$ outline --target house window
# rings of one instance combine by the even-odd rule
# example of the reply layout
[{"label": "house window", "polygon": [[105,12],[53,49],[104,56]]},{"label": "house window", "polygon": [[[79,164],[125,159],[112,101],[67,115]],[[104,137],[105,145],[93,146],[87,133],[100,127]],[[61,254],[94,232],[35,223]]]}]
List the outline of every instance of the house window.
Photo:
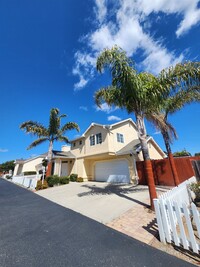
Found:
[{"label": "house window", "polygon": [[82,140],[80,140],[79,143],[79,145],[82,145]]},{"label": "house window", "polygon": [[101,144],[102,142],[102,135],[103,134],[99,133],[97,134],[96,135],[96,144]]},{"label": "house window", "polygon": [[117,142],[124,143],[124,138],[123,134],[117,133]]},{"label": "house window", "polygon": [[91,136],[90,137],[90,146],[94,146],[95,144],[95,136],[93,135]]},{"label": "house window", "polygon": [[77,146],[76,145],[76,143],[73,143],[73,147]]}]

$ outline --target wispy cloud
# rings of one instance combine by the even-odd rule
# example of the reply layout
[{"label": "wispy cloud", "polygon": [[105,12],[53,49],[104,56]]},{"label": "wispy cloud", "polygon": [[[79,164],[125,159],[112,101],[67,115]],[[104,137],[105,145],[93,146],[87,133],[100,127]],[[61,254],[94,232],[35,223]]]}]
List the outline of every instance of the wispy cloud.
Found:
[{"label": "wispy cloud", "polygon": [[104,103],[99,107],[95,106],[97,107],[95,107],[96,111],[101,111],[106,113],[109,114],[117,110],[118,109],[120,108],[117,107],[109,106],[105,103]]},{"label": "wispy cloud", "polygon": [[160,130],[156,131],[152,134],[155,135],[160,135],[162,133],[159,131]]},{"label": "wispy cloud", "polygon": [[88,111],[88,107],[86,106],[80,106],[79,109],[84,111]]},{"label": "wispy cloud", "polygon": [[149,16],[152,14],[158,14],[159,12],[165,15],[173,14],[178,18],[176,28],[174,34],[178,39],[185,34],[194,26],[200,22],[200,10],[198,7],[199,0],[184,0],[180,1],[168,0],[151,1],[147,0],[125,0],[117,2],[113,0],[95,0],[94,2],[95,28],[93,29],[82,38],[83,44],[83,50],[75,52],[75,59],[76,63],[72,72],[79,77],[79,81],[75,85],[75,90],[79,90],[83,88],[94,75],[95,62],[99,52],[105,48],[109,48],[116,44],[126,51],[129,56],[133,56],[140,49],[143,60],[139,64],[144,70],[153,72],[155,74],[164,68],[177,63],[183,61],[184,57],[184,53],[176,54],[176,51],[169,51],[165,44],[165,39],[162,37],[156,40],[154,33],[151,33],[151,26],[153,22],[161,23],[164,17],[165,16],[159,15],[159,21],[157,16]]},{"label": "wispy cloud", "polygon": [[120,121],[122,119],[119,117],[115,116],[111,115],[113,116],[108,116],[107,120],[108,118],[108,121]]},{"label": "wispy cloud", "polygon": [[0,152],[4,153],[9,151],[7,150],[9,149],[6,149],[0,148]]}]

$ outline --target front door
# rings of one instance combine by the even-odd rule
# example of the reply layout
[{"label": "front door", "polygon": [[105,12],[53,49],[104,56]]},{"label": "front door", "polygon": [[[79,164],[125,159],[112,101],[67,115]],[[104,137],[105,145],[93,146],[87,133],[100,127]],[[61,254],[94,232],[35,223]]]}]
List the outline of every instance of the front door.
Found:
[{"label": "front door", "polygon": [[68,161],[63,161],[61,164],[61,176],[68,176]]}]

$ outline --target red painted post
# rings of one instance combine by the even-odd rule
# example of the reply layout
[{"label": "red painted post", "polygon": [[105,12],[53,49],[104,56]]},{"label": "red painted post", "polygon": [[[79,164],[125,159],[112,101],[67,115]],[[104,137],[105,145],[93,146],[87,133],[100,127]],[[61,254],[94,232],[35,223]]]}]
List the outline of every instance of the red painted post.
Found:
[{"label": "red painted post", "polygon": [[46,177],[51,176],[52,164],[50,161],[47,166]]},{"label": "red painted post", "polygon": [[171,152],[170,154],[169,152],[168,156],[172,172],[174,179],[175,184],[177,187],[180,183],[180,182],[176,168],[174,158]]},{"label": "red painted post", "polygon": [[145,160],[144,163],[145,168],[145,172],[147,179],[149,191],[150,199],[150,206],[152,210],[154,210],[154,206],[153,201],[154,198],[157,198],[157,195],[155,185],[153,173],[152,167],[151,160]]}]

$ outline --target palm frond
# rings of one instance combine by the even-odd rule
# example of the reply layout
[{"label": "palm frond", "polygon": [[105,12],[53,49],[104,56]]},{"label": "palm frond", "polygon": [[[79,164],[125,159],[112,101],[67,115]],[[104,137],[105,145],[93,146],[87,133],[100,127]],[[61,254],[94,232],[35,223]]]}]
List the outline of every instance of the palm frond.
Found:
[{"label": "palm frond", "polygon": [[155,127],[157,129],[161,131],[162,135],[166,137],[167,136],[169,142],[172,143],[174,139],[177,139],[178,137],[175,129],[166,119],[165,114],[161,113],[157,113],[153,112],[155,113],[151,113],[147,115],[146,116],[147,120],[151,122]]},{"label": "palm frond", "polygon": [[190,104],[196,102],[200,102],[200,87],[199,89],[195,87],[190,87],[189,89],[185,90],[180,90],[175,94],[167,99],[165,106],[166,115],[167,114],[172,114],[181,109],[187,104]]},{"label": "palm frond", "polygon": [[45,143],[43,142],[50,140],[46,137],[42,137],[44,138],[40,138],[36,140],[29,145],[27,149],[28,150],[34,147],[35,147],[40,144]]},{"label": "palm frond", "polygon": [[38,136],[48,136],[48,129],[40,123],[39,122],[31,121],[32,120],[25,122],[20,125],[20,129],[24,129],[26,133],[31,133]]},{"label": "palm frond", "polygon": [[70,143],[69,139],[65,136],[57,136],[55,140],[56,141],[64,142],[68,144],[69,143]]},{"label": "palm frond", "polygon": [[61,129],[61,132],[64,133],[68,130],[77,130],[79,133],[80,130],[78,124],[74,122],[69,122],[64,125],[63,126]]}]

